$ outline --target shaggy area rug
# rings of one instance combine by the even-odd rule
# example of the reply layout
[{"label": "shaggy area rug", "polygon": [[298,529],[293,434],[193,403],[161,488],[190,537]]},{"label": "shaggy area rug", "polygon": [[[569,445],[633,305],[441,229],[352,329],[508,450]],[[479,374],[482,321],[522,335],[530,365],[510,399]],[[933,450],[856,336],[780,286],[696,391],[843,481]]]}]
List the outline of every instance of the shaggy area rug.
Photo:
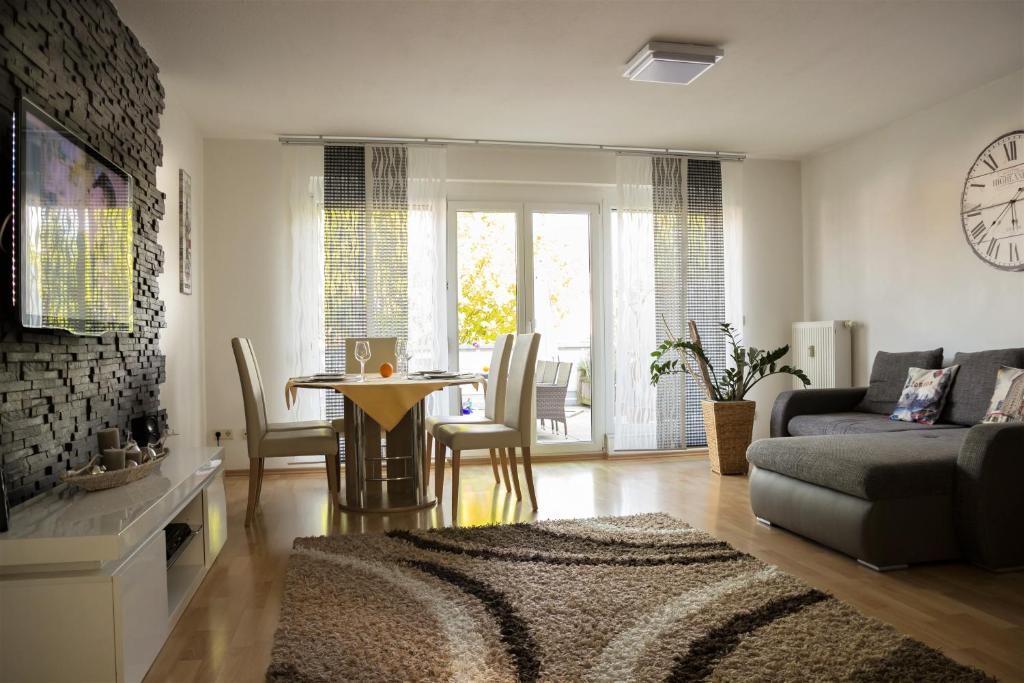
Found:
[{"label": "shaggy area rug", "polygon": [[778,570],[668,516],[653,515],[296,539],[288,570],[282,612],[267,678],[271,681],[321,682],[346,681],[605,681],[978,681],[990,679]]}]

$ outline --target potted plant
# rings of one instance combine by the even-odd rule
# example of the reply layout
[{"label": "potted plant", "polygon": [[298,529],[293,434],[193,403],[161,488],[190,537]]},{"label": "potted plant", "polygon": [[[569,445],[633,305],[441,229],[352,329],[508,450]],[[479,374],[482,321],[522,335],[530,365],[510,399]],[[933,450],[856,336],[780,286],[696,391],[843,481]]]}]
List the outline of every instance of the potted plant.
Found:
[{"label": "potted plant", "polygon": [[577,375],[578,377],[577,400],[580,405],[590,406],[592,401],[591,397],[592,393],[592,384],[590,376],[590,361],[588,356],[584,356],[579,362]]},{"label": "potted plant", "polygon": [[660,378],[676,374],[687,374],[693,377],[705,396],[702,407],[712,471],[721,474],[745,474],[747,470],[746,451],[751,442],[756,403],[745,398],[753,387],[767,377],[778,374],[789,374],[799,379],[806,388],[811,382],[802,370],[793,366],[778,364],[789,352],[788,345],[769,351],[743,346],[731,324],[722,322],[719,327],[728,344],[731,367],[716,369],[709,360],[703,348],[694,321],[689,321],[689,341],[678,338],[668,331],[668,338],[651,354],[653,358],[650,368],[652,384],[656,385]]}]

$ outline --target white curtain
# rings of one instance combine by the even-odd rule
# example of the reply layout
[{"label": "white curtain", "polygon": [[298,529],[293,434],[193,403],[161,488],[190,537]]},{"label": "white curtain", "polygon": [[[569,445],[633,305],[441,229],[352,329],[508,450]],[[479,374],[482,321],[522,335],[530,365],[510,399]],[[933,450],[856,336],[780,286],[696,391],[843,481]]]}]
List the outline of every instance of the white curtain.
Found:
[{"label": "white curtain", "polygon": [[[442,369],[448,366],[447,337],[447,316],[445,259],[446,255],[446,151],[444,147],[428,146],[408,146],[407,196],[408,206],[408,263],[409,349],[412,354],[410,369]],[[434,393],[428,401],[428,410],[432,415],[441,412],[442,402],[441,394]]]},{"label": "white curtain", "polygon": [[650,353],[656,343],[652,161],[648,156],[619,155],[617,159],[617,209],[612,224],[614,387],[613,412],[614,450],[657,449],[657,422],[656,389],[649,382]]},{"label": "white curtain", "polygon": [[725,275],[725,302],[726,320],[732,323],[742,335],[744,327],[742,251],[743,239],[743,215],[742,204],[743,182],[743,164],[736,162],[721,162],[722,178]]},{"label": "white curtain", "polygon": [[[323,371],[324,362],[323,301],[324,288],[323,283],[324,270],[323,207],[324,184],[320,148],[294,149],[285,148],[285,176],[289,182],[287,227],[290,239],[290,270],[291,292],[294,304],[290,309],[291,318],[288,323],[289,376],[301,376]],[[302,420],[316,420],[324,418],[324,392],[299,391],[294,409],[289,413],[289,419]]]}]

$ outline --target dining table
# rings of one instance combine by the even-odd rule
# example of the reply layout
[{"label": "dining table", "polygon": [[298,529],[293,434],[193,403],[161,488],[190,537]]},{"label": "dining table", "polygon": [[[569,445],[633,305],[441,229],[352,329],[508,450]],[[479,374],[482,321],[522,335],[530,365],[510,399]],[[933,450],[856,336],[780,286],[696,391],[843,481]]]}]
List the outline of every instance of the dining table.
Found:
[{"label": "dining table", "polygon": [[295,403],[300,389],[335,391],[343,395],[345,486],[338,503],[342,509],[357,512],[403,512],[429,508],[437,502],[428,490],[429,458],[426,447],[426,398],[432,393],[452,386],[469,385],[477,387],[486,380],[478,374],[434,371],[385,376],[375,373],[326,373],[288,379],[285,389],[286,406],[290,409]]}]

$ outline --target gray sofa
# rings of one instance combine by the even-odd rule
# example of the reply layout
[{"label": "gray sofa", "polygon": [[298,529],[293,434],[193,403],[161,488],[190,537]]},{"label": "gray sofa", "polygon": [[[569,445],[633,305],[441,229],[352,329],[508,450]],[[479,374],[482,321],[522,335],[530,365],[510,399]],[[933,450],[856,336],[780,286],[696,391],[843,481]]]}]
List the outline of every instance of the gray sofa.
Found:
[{"label": "gray sofa", "polygon": [[943,349],[904,354],[879,353],[872,369],[870,387],[791,391],[778,396],[771,417],[771,438],[757,441],[749,447],[751,506],[759,521],[779,526],[850,555],[873,569],[892,569],[914,563],[962,558],[994,571],[1024,568],[1024,424],[979,424],[987,410],[999,366],[1024,367],[1024,348],[956,354],[951,363],[961,365],[938,423],[930,426],[888,420],[901,392],[909,367],[942,368]]}]

